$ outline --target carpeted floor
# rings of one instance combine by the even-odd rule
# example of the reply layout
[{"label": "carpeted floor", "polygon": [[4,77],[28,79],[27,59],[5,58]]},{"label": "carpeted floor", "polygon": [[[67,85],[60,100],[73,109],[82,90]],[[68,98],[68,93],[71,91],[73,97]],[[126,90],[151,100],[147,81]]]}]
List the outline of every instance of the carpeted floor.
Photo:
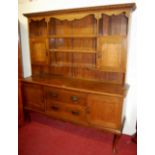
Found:
[{"label": "carpeted floor", "polygon": [[[19,128],[19,155],[113,155],[112,150],[112,143],[113,135],[109,133],[105,133],[97,130],[84,127],[82,127],[68,123],[55,120],[49,118],[35,113],[31,113],[31,122],[27,123],[25,123],[23,127]],[[118,144],[118,151],[117,155],[136,155],[137,153],[137,145],[132,142],[131,141],[131,137],[126,135],[123,135],[120,140]]]}]

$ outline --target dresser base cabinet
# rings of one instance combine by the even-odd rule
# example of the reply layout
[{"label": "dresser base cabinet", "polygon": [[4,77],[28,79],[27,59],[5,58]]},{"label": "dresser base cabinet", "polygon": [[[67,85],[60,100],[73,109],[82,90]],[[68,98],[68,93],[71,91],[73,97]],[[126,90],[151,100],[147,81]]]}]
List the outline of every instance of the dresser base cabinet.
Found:
[{"label": "dresser base cabinet", "polygon": [[124,105],[123,101],[126,95],[129,86],[125,83],[126,73],[128,38],[129,23],[132,11],[134,11],[136,7],[134,3],[130,3],[128,4],[123,4],[103,6],[84,8],[63,10],[35,13],[23,14],[28,18],[29,38],[29,43],[31,60],[32,76],[22,79],[22,96],[25,113],[28,114],[29,110],[41,113],[53,118],[70,122],[85,126],[108,131],[114,134],[113,151],[116,152],[116,145],[122,132],[124,116],[123,113]]},{"label": "dresser base cabinet", "polygon": [[[80,125],[96,128],[96,129],[108,131],[114,133],[113,151],[115,151],[118,140],[119,135],[121,135],[123,121],[122,123],[123,96],[119,94],[115,94],[107,93],[99,91],[95,91],[89,90],[87,85],[91,85],[89,87],[97,86],[98,82],[94,82],[82,80],[80,80],[81,86],[82,88],[76,88],[72,85],[68,86],[66,81],[64,81],[64,85],[56,85],[55,80],[51,78],[49,81],[45,78],[38,78],[41,80],[38,82],[35,77],[30,77],[22,80],[22,89],[23,101],[26,117],[30,120],[28,112],[29,110],[41,113],[50,117],[61,120],[66,121]],[[61,84],[62,77],[57,77],[57,82]],[[103,89],[105,83],[100,83],[99,89]],[[109,85],[108,89],[111,87],[112,90],[114,88]],[[71,79],[68,79],[68,82],[71,82]],[[77,79],[74,81],[79,82]],[[85,83],[87,87],[84,87]],[[62,79],[65,80],[67,79]]]}]

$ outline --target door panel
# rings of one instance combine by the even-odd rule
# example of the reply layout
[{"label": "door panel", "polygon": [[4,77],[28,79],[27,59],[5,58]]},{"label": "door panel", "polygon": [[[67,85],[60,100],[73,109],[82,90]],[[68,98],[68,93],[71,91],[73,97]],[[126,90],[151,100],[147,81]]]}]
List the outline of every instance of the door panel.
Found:
[{"label": "door panel", "polygon": [[121,121],[122,103],[122,98],[116,97],[105,96],[97,95],[90,95],[88,98],[88,106],[89,112],[87,116],[89,123],[96,126],[101,128],[103,127],[108,128],[119,129],[121,126]]},{"label": "door panel", "polygon": [[125,42],[123,37],[117,36],[110,36],[105,37],[102,37],[98,38],[98,49],[97,64],[97,68],[101,70],[107,71],[120,72],[125,72],[126,52],[125,50],[126,42]]},{"label": "door panel", "polygon": [[46,41],[44,40],[31,40],[30,46],[31,50],[31,60],[32,62],[30,63],[35,64],[37,64],[44,65],[48,63],[48,53],[46,47]]},{"label": "door panel", "polygon": [[30,84],[23,84],[22,87],[22,91],[24,106],[28,108],[31,108],[35,110],[44,111],[44,104],[43,91],[41,86]]}]

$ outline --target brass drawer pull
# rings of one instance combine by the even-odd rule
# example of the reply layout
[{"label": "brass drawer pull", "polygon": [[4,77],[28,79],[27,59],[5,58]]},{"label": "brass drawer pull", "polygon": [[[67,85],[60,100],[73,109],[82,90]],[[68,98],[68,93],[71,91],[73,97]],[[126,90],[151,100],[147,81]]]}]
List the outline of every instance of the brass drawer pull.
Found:
[{"label": "brass drawer pull", "polygon": [[50,97],[54,97],[57,98],[58,96],[58,94],[53,92],[50,92],[49,95]]},{"label": "brass drawer pull", "polygon": [[90,108],[87,107],[86,109],[86,113],[89,114],[90,114],[91,110],[90,112]]},{"label": "brass drawer pull", "polygon": [[78,101],[78,97],[76,96],[71,96],[71,100],[74,102],[77,102]]},{"label": "brass drawer pull", "polygon": [[59,107],[55,106],[51,106],[51,109],[55,111],[58,111],[59,109]]},{"label": "brass drawer pull", "polygon": [[80,115],[80,112],[76,111],[71,111],[72,114],[77,116]]}]

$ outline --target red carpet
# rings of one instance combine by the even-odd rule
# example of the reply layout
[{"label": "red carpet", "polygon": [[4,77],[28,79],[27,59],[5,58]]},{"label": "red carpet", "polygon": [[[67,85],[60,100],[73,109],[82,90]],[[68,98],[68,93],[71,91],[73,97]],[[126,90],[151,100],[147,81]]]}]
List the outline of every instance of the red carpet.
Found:
[{"label": "red carpet", "polygon": [[[21,128],[19,128],[19,155],[113,155],[111,147],[112,147],[112,138],[113,138],[112,134],[106,133],[93,129],[82,127],[68,123],[54,120],[44,116],[38,114],[32,113],[31,112],[31,117],[32,119],[30,123],[25,123],[25,125]],[[118,146],[118,151],[117,155],[136,155],[137,153],[137,145],[131,142],[131,137],[129,136],[123,135],[120,140]]]}]

